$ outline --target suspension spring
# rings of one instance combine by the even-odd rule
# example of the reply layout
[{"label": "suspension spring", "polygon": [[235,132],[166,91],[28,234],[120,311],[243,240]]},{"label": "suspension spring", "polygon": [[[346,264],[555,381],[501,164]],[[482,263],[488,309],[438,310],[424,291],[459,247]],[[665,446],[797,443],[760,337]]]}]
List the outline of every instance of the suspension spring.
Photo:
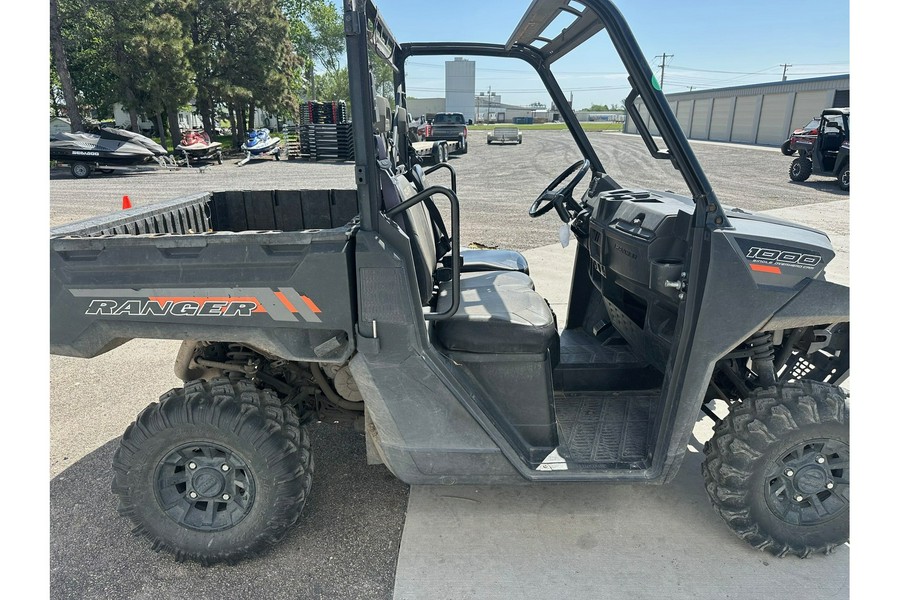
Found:
[{"label": "suspension spring", "polygon": [[762,387],[770,387],[776,385],[776,379],[774,365],[775,352],[772,341],[772,333],[756,333],[747,343],[753,349],[752,360],[753,370],[757,375],[759,383]]},{"label": "suspension spring", "polygon": [[232,343],[228,345],[228,350],[226,354],[227,359],[226,362],[244,366],[251,364],[252,359],[259,355],[246,347],[239,344]]}]

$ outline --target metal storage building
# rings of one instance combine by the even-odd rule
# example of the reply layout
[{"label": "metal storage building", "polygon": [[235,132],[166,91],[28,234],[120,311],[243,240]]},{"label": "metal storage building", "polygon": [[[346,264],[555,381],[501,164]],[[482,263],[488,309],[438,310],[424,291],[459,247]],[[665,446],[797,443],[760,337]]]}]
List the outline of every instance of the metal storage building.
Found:
[{"label": "metal storage building", "polygon": [[[834,76],[670,94],[665,95],[685,134],[691,139],[706,140],[777,146],[784,142],[792,130],[806,124],[812,118],[819,115],[824,108],[849,106],[849,75]],[[640,99],[635,103],[653,134],[658,133]],[[625,133],[637,133],[637,129],[629,116],[624,127]]]}]

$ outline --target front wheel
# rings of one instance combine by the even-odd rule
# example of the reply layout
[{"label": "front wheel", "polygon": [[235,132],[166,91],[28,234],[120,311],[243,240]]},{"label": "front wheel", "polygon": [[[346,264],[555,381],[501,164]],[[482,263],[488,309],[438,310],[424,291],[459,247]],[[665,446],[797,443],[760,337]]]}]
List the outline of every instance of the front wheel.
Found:
[{"label": "front wheel", "polygon": [[802,182],[807,180],[810,176],[812,172],[812,161],[809,159],[802,156],[793,160],[790,167],[789,174],[791,180],[797,182]]},{"label": "front wheel", "polygon": [[803,557],[819,553],[829,553],[849,539],[849,408],[845,392],[839,387],[812,381],[798,381],[756,391],[716,426],[714,436],[705,446],[706,461],[701,465],[707,491],[715,509],[737,535],[755,547],[781,557],[789,554]]},{"label": "front wheel", "polygon": [[849,191],[850,187],[849,164],[845,164],[841,169],[838,175],[838,182],[841,190],[845,191]]},{"label": "front wheel", "polygon": [[789,156],[795,154],[796,150],[791,148],[791,139],[786,140],[781,146],[781,151],[784,155]]},{"label": "front wheel", "polygon": [[297,521],[310,490],[314,465],[308,435],[293,408],[283,407],[272,392],[257,389],[250,381],[221,378],[210,381],[195,380],[171,391],[143,410],[125,433],[114,458],[113,492],[119,496],[119,513],[132,519],[137,531],[151,541],[155,549],[171,552],[179,559],[191,559],[206,564],[240,559],[280,540]]}]

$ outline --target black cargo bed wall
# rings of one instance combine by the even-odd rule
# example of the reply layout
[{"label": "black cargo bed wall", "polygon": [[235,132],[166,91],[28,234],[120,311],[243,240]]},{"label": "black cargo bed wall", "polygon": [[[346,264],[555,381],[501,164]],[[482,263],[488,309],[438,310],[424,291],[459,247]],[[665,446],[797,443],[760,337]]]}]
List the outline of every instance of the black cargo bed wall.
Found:
[{"label": "black cargo bed wall", "polygon": [[274,191],[229,191],[213,193],[209,206],[211,226],[214,231],[243,231],[266,230],[297,231],[316,229],[331,229],[347,225],[358,213],[356,190],[278,190]]}]

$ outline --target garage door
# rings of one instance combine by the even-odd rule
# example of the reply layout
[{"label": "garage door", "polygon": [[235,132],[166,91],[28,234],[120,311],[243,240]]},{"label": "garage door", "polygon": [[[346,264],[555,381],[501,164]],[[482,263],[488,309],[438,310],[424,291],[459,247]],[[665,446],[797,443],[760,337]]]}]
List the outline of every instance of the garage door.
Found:
[{"label": "garage door", "polygon": [[707,128],[710,110],[712,103],[712,99],[704,99],[694,101],[693,117],[689,136],[694,139],[708,139],[708,132]]},{"label": "garage door", "polygon": [[677,105],[676,116],[680,126],[685,133],[689,132],[691,125],[692,108],[694,103],[692,100],[685,100],[683,101],[679,101]]},{"label": "garage door", "polygon": [[710,127],[709,139],[717,141],[729,141],[731,125],[731,107],[734,99],[730,97],[725,98],[715,98],[712,110],[713,112]]},{"label": "garage door", "polygon": [[736,142],[751,143],[755,143],[755,126],[756,108],[758,96],[742,96],[737,98],[735,109],[735,114],[732,129],[731,141]]},{"label": "garage door", "polygon": [[822,111],[826,106],[830,91],[817,91],[815,92],[801,92],[797,93],[794,104],[794,109],[791,124],[791,131],[805,125],[812,119],[820,116]]},{"label": "garage door", "polygon": [[763,101],[759,127],[756,143],[764,145],[779,145],[784,142],[788,133],[785,129],[785,121],[787,117],[787,112],[791,107],[788,102],[792,97],[788,94],[769,94],[764,96]]},{"label": "garage door", "polygon": [[646,123],[651,135],[658,135],[659,133],[654,121],[650,116],[648,110],[645,105],[641,105],[640,109],[640,113],[644,122]]}]

